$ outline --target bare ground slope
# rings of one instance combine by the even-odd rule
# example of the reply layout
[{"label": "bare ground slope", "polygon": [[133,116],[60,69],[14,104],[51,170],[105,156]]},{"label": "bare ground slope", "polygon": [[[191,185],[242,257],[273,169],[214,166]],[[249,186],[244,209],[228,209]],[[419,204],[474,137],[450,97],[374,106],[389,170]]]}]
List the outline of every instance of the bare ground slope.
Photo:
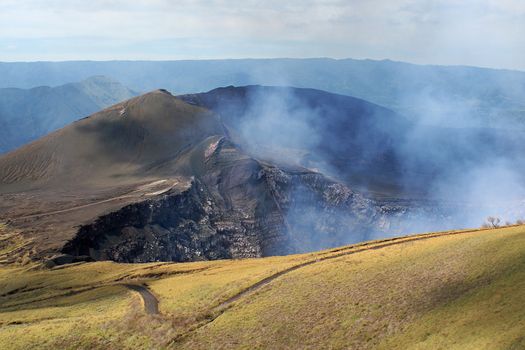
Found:
[{"label": "bare ground slope", "polygon": [[0,158],[0,220],[8,221],[11,227],[23,229],[25,238],[32,241],[34,248],[40,251],[55,250],[72,238],[78,226],[94,220],[102,214],[111,212],[130,204],[171,191],[176,193],[188,186],[189,178],[178,176],[175,172],[164,169],[162,173],[150,168],[174,159],[183,152],[206,137],[222,133],[222,127],[209,111],[188,105],[165,92],[159,90],[116,105],[83,119],[12,152]]}]

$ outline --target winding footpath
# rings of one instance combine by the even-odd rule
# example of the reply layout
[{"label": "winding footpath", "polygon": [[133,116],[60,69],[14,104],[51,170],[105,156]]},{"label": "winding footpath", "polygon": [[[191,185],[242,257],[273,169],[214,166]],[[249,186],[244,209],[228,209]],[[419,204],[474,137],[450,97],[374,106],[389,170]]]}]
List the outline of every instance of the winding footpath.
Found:
[{"label": "winding footpath", "polygon": [[121,200],[133,198],[138,199],[146,197],[150,197],[160,195],[166,193],[179,183],[177,182],[172,182],[169,186],[153,192],[140,192],[148,188],[159,184],[160,183],[166,182],[166,180],[160,180],[149,184],[141,185],[138,189],[134,189],[125,193],[121,195],[97,201],[81,205],[71,207],[59,210],[52,211],[39,213],[30,214],[16,217],[18,216],[8,218],[9,220],[14,221],[33,218],[37,218],[70,212],[75,211],[102,204],[116,201]]},{"label": "winding footpath", "polygon": [[133,284],[124,284],[125,287],[139,294],[141,298],[146,314],[152,315],[159,314],[158,304],[158,300],[146,286]]}]

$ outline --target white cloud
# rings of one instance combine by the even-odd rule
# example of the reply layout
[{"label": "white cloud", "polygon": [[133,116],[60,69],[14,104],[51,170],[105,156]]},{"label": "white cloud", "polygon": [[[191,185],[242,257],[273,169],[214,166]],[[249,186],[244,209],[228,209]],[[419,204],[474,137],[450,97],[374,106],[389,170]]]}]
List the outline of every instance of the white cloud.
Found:
[{"label": "white cloud", "polygon": [[[522,38],[525,28],[525,2],[514,0],[467,0],[463,1],[443,0],[341,0],[239,1],[217,0],[125,0],[1,0],[0,5],[0,42],[16,43],[22,51],[23,43],[41,40],[48,54],[55,52],[56,59],[81,58],[175,58],[216,57],[319,56],[388,58],[425,63],[466,64],[525,69],[525,49]],[[42,52],[19,51],[16,59],[38,59]],[[89,43],[93,50],[81,50],[83,57],[78,57],[78,43]],[[0,60],[9,60],[16,53],[0,53]],[[182,39],[184,43],[185,53],[177,45]],[[67,41],[75,51],[67,52]]]}]

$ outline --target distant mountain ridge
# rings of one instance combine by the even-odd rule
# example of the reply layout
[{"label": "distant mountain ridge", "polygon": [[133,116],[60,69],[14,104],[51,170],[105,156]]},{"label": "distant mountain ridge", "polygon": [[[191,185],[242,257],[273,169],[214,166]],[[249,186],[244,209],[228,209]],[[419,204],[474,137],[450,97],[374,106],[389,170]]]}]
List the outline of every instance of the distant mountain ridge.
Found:
[{"label": "distant mountain ridge", "polygon": [[57,85],[81,80],[93,75],[108,75],[137,91],[150,91],[162,86],[175,94],[207,91],[220,86],[268,85],[312,88],[357,97],[383,106],[427,124],[449,124],[453,127],[469,126],[507,128],[525,127],[525,72],[461,66],[442,66],[418,65],[387,60],[380,61],[368,60],[318,58],[314,59],[261,59],[162,61],[115,61],[99,62],[89,61],[10,63],[0,63],[0,87],[31,87],[39,85]]},{"label": "distant mountain ridge", "polygon": [[102,76],[95,76],[77,83],[70,83],[56,87],[42,86],[30,89],[8,88],[0,89],[0,153],[5,153],[83,117],[109,106],[137,95],[138,94],[112,79]]}]

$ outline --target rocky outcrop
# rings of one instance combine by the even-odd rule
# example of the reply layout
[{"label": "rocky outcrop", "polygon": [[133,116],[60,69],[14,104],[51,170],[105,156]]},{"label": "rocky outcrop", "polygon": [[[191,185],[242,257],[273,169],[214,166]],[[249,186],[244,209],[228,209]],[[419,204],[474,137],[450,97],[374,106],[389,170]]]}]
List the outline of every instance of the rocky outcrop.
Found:
[{"label": "rocky outcrop", "polygon": [[[184,261],[255,257],[301,252],[362,240],[369,230],[376,214],[373,203],[343,185],[328,179],[321,174],[303,168],[285,169],[258,161],[245,155],[225,138],[211,138],[191,155],[194,167],[200,169],[200,177],[194,177],[186,190],[175,193],[169,192],[145,201],[129,205],[115,212],[102,216],[94,222],[80,228],[76,237],[63,248],[64,253],[75,255],[86,255],[96,260],[112,260],[121,262]],[[201,162],[195,161],[201,155]]]},{"label": "rocky outcrop", "polygon": [[97,260],[112,260],[121,262],[184,261],[204,260],[237,257],[260,256],[261,252],[257,249],[256,236],[245,235],[246,229],[242,222],[234,224],[232,218],[227,219],[215,202],[206,187],[198,180],[194,180],[188,189],[178,194],[167,193],[160,197],[129,205],[116,212],[102,216],[94,223],[81,227],[76,237],[64,247],[63,252],[78,255],[88,255]]}]

